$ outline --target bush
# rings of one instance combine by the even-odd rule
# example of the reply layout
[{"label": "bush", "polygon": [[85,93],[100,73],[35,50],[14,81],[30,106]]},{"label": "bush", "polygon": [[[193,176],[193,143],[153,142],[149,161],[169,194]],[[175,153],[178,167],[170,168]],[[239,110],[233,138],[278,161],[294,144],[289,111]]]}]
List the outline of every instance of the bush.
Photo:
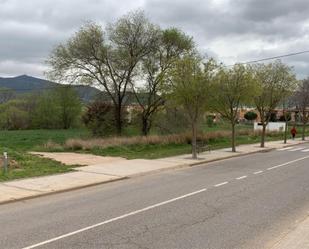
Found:
[{"label": "bush", "polygon": [[87,128],[89,128],[95,136],[105,136],[109,135],[114,134],[116,133],[115,118],[115,109],[113,105],[111,103],[97,100],[89,105],[85,113],[82,118],[83,121]]},{"label": "bush", "polygon": [[252,121],[256,119],[257,118],[257,114],[256,113],[252,111],[249,111],[245,113],[244,118],[249,121]]},{"label": "bush", "polygon": [[166,106],[164,107],[166,108],[156,115],[156,120],[155,118],[154,126],[159,130],[161,134],[167,134],[180,133],[184,132],[188,130],[189,124],[188,120],[181,108],[178,108]]},{"label": "bush", "polygon": [[284,115],[282,115],[279,117],[279,121],[283,122],[290,121],[291,121],[291,115],[292,114],[288,113]]},{"label": "bush", "polygon": [[209,127],[213,127],[215,123],[214,122],[215,116],[213,115],[208,115],[207,118],[206,123],[207,121],[207,126]]}]

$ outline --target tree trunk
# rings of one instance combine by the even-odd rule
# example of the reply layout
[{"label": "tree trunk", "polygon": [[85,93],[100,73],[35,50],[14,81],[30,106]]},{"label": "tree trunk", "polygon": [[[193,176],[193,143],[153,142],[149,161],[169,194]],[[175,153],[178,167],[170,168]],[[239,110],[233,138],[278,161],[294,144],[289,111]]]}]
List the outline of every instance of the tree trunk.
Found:
[{"label": "tree trunk", "polygon": [[285,119],[285,124],[284,139],[284,144],[288,143],[287,142],[287,138],[288,126],[288,122],[286,117]]},{"label": "tree trunk", "polygon": [[302,140],[305,141],[306,125],[305,121],[303,124],[302,133]]},{"label": "tree trunk", "polygon": [[263,123],[263,127],[261,137],[261,143],[260,147],[264,148],[265,146],[265,142],[266,128],[266,124]]},{"label": "tree trunk", "polygon": [[149,134],[151,125],[150,126],[150,121],[147,117],[143,115],[142,118],[142,133],[145,137],[146,136]]},{"label": "tree trunk", "polygon": [[235,123],[232,123],[232,152],[236,152],[236,140],[235,142],[236,138],[235,127]]},{"label": "tree trunk", "polygon": [[122,124],[123,126],[122,117],[122,113],[121,106],[115,106],[115,122],[117,135],[121,135],[122,133]]},{"label": "tree trunk", "polygon": [[195,121],[194,122],[192,125],[192,157],[193,159],[197,159],[197,125]]}]

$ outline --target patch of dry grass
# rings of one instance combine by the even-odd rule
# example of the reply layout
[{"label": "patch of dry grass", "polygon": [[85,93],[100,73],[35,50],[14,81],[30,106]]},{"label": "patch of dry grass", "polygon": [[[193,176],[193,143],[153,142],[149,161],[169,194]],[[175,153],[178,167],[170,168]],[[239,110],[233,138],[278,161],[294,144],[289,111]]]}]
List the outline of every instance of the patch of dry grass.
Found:
[{"label": "patch of dry grass", "polygon": [[[49,150],[60,150],[61,147],[66,150],[90,150],[96,148],[104,149],[105,148],[118,146],[139,145],[154,145],[158,144],[162,145],[173,144],[191,144],[191,133],[183,133],[181,134],[176,134],[160,136],[160,135],[141,136],[127,137],[118,137],[102,138],[80,139],[69,139],[62,145],[49,141],[45,144],[44,144],[43,148]],[[230,137],[232,133],[229,131],[216,131],[209,133],[202,133],[198,135],[198,140],[207,141],[213,140],[221,138]],[[236,133],[239,135],[253,135],[247,130],[241,130]]]}]

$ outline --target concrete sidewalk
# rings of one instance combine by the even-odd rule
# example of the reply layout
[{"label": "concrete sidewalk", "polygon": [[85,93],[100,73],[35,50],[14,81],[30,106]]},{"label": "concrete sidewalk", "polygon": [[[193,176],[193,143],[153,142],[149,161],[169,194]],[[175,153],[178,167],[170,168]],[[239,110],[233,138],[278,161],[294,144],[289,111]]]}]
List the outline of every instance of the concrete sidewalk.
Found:
[{"label": "concrete sidewalk", "polygon": [[123,179],[139,175],[170,169],[190,166],[249,154],[258,152],[271,150],[304,143],[302,140],[293,140],[284,145],[282,141],[267,142],[267,147],[261,149],[258,144],[242,145],[237,147],[237,152],[232,154],[231,149],[223,149],[206,152],[199,154],[198,160],[193,160],[190,154],[165,158],[152,160],[139,159],[131,160],[127,160],[123,158],[101,157],[90,155],[71,153],[46,153],[42,152],[34,153],[49,158],[65,163],[69,165],[68,156],[75,157],[71,164],[79,163],[88,166],[77,167],[74,172],[67,173],[12,181],[0,183],[0,188],[1,194],[0,199],[0,203],[4,203],[53,193],[65,191]]}]

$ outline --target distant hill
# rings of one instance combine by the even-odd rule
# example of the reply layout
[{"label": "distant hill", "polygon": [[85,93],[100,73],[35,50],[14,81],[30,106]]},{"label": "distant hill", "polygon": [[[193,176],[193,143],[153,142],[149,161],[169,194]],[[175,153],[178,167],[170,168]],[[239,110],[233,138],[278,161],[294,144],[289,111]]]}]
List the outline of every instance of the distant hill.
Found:
[{"label": "distant hill", "polygon": [[[0,88],[6,88],[11,89],[18,94],[31,93],[41,91],[46,91],[58,86],[59,84],[42,79],[26,75],[21,75],[21,76],[6,78],[0,77]],[[92,100],[101,93],[101,91],[93,87],[81,85],[73,85],[77,92],[83,102],[88,102]]]}]

